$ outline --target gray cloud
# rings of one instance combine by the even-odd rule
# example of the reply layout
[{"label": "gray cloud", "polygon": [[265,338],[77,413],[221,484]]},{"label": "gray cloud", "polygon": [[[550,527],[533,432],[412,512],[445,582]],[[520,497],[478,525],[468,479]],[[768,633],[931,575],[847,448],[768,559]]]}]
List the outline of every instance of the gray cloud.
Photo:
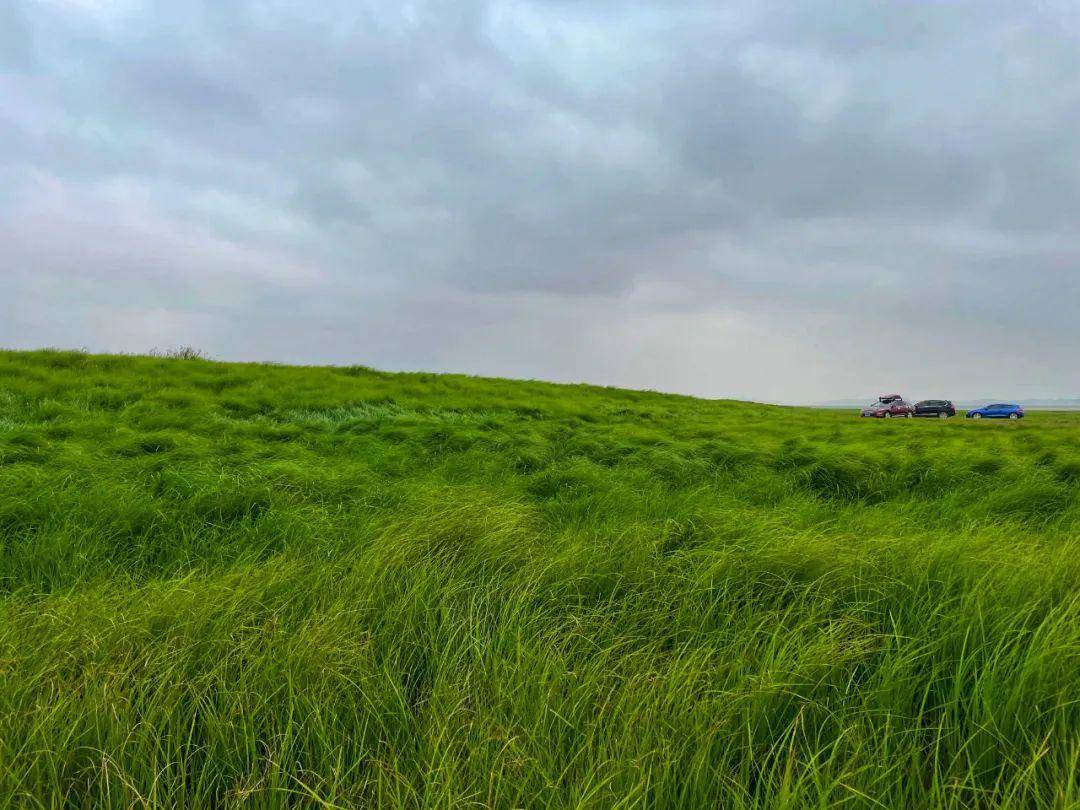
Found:
[{"label": "gray cloud", "polygon": [[472,371],[798,401],[906,386],[962,397],[986,393],[1076,395],[1080,382],[1067,350],[1080,336],[1072,305],[1080,298],[1080,141],[1080,20],[1066,4],[949,3],[466,2],[462,3],[193,3],[12,0],[0,12],[0,124],[0,344],[62,344],[126,350],[195,342],[217,356]]},{"label": "gray cloud", "polygon": [[21,8],[16,6],[0,9],[0,66],[10,69],[24,69],[30,66],[32,59],[32,43],[30,37],[29,27]]}]

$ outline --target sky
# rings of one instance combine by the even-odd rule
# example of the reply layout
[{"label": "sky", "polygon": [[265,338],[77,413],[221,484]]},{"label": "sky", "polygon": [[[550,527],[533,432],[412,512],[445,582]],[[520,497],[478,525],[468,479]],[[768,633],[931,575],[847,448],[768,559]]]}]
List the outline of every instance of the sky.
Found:
[{"label": "sky", "polygon": [[798,403],[890,392],[950,398],[1080,396],[1080,11],[1074,2],[758,0],[739,2],[584,0],[401,2],[3,0],[0,4],[0,347],[138,352],[191,344],[217,359],[368,366],[596,383],[710,396]]}]

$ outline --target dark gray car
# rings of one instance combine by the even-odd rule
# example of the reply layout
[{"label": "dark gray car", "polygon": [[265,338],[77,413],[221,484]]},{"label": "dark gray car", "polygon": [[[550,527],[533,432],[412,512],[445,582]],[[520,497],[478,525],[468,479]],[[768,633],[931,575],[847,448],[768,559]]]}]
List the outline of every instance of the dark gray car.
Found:
[{"label": "dark gray car", "polygon": [[954,405],[951,401],[945,400],[926,400],[915,403],[914,415],[917,417],[926,417],[947,418],[956,415],[956,410]]}]

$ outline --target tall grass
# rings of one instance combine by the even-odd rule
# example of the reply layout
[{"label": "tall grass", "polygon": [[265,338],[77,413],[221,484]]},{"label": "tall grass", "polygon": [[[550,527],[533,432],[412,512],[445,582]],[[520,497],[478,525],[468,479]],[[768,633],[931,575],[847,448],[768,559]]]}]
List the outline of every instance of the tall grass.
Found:
[{"label": "tall grass", "polygon": [[0,801],[17,807],[460,807],[1075,807],[1080,795],[1080,416],[1035,413],[1022,424],[859,420],[851,415],[596,388],[340,368],[297,368],[46,352],[0,354]]}]

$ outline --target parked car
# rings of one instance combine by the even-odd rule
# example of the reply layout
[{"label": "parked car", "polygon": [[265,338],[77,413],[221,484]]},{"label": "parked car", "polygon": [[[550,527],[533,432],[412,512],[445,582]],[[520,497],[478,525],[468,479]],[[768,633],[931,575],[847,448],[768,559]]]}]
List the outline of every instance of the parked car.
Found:
[{"label": "parked car", "polygon": [[861,417],[882,418],[902,417],[911,418],[914,414],[914,407],[897,394],[880,396],[876,402],[862,409]]},{"label": "parked car", "polygon": [[945,419],[956,415],[955,405],[950,401],[946,400],[926,400],[915,403],[914,408],[914,415],[917,417],[935,417]]},{"label": "parked car", "polygon": [[1014,420],[1024,418],[1025,414],[1023,409],[1018,404],[998,403],[988,405],[967,411],[966,417],[975,419],[990,418],[1006,418]]}]

